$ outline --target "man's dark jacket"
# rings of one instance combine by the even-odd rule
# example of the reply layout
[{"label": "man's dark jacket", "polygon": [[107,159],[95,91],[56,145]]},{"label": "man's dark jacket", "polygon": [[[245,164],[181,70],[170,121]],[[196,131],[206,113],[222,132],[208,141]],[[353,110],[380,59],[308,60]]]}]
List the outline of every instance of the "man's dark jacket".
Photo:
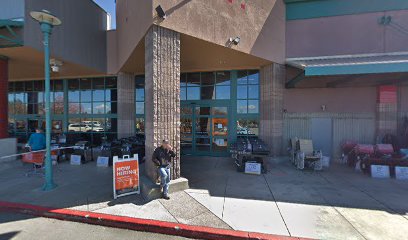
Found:
[{"label": "man's dark jacket", "polygon": [[157,166],[162,167],[166,167],[170,166],[170,165],[172,158],[176,156],[177,155],[173,152],[175,151],[168,150],[162,147],[157,147],[159,148],[156,148],[153,154],[152,160],[157,164],[156,161],[158,161],[159,165]]}]

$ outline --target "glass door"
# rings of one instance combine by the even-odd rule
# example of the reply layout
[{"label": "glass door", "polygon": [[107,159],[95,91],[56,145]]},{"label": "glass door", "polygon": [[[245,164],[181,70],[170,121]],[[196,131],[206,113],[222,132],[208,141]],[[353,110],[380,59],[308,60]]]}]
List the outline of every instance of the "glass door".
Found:
[{"label": "glass door", "polygon": [[224,106],[214,106],[214,104],[191,104],[182,107],[181,114],[181,146],[182,154],[213,156],[222,156],[227,154],[228,148],[229,129],[228,128],[228,107]]}]

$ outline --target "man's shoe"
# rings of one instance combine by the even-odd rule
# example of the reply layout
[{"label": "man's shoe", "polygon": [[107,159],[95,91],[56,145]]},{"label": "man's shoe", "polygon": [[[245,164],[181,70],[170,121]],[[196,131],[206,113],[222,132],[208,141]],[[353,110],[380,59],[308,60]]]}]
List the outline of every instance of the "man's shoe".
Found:
[{"label": "man's shoe", "polygon": [[169,200],[171,198],[169,196],[165,195],[163,195],[163,199]]}]

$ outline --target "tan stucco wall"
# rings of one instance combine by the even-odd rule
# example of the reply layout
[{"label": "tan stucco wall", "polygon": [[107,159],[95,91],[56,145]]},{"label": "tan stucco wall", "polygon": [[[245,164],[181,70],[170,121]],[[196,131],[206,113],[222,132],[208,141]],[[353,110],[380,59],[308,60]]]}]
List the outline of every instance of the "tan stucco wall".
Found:
[{"label": "tan stucco wall", "polygon": [[326,105],[326,112],[345,113],[349,113],[376,112],[376,102],[377,92],[375,87],[362,87],[360,88],[321,88],[299,89],[286,89],[284,92],[284,108],[289,112],[302,112],[307,113],[318,112],[322,112],[321,105]]},{"label": "tan stucco wall", "polygon": [[52,57],[65,61],[72,62],[95,70],[101,72],[106,72],[106,40],[107,18],[107,13],[92,1],[76,0],[25,0],[25,7],[24,47],[30,47],[39,51],[43,51],[42,36],[38,22],[34,21],[30,16],[30,11],[45,9],[50,11],[55,15],[62,20],[62,25],[54,28],[53,31],[50,44]]},{"label": "tan stucco wall", "polygon": [[117,32],[116,30],[112,30],[107,32],[107,72],[109,73],[116,74],[118,69],[118,49],[117,36]]},{"label": "tan stucco wall", "polygon": [[[132,54],[138,44],[143,38],[149,28],[153,23],[152,10],[152,0],[117,0],[116,5],[116,11],[117,15],[116,24],[117,28],[116,32],[117,36],[117,67],[121,68]],[[140,56],[143,58],[145,56]]]},{"label": "tan stucco wall", "polygon": [[288,21],[286,25],[287,53],[287,57],[298,57],[323,56],[357,54],[378,53],[404,51],[408,51],[408,35],[396,29],[390,25],[385,26],[378,23],[379,19],[384,15],[392,17],[392,23],[398,24],[406,28],[408,27],[408,10],[402,10],[400,11],[378,12],[372,13],[352,15],[328,17]]},{"label": "tan stucco wall", "polygon": [[238,36],[242,39],[238,46],[233,46],[234,49],[260,57],[274,62],[283,63],[285,58],[285,6],[282,0],[264,0],[248,1],[245,11],[240,6],[240,1],[234,1],[231,5],[228,1],[212,0],[153,0],[153,6],[152,10],[155,15],[155,7],[161,5],[166,12],[168,16],[164,21],[156,21],[155,23],[178,32],[221,45],[225,46],[229,38]]}]

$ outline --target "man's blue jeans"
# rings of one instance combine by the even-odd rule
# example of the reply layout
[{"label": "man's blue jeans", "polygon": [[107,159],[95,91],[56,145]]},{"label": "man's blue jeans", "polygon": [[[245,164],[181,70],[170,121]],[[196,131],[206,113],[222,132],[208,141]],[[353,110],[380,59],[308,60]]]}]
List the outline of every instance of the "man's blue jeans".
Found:
[{"label": "man's blue jeans", "polygon": [[168,196],[169,187],[170,179],[171,181],[170,172],[170,167],[161,167],[159,168],[159,172],[161,179],[161,185],[163,188],[163,192],[164,196]]}]

